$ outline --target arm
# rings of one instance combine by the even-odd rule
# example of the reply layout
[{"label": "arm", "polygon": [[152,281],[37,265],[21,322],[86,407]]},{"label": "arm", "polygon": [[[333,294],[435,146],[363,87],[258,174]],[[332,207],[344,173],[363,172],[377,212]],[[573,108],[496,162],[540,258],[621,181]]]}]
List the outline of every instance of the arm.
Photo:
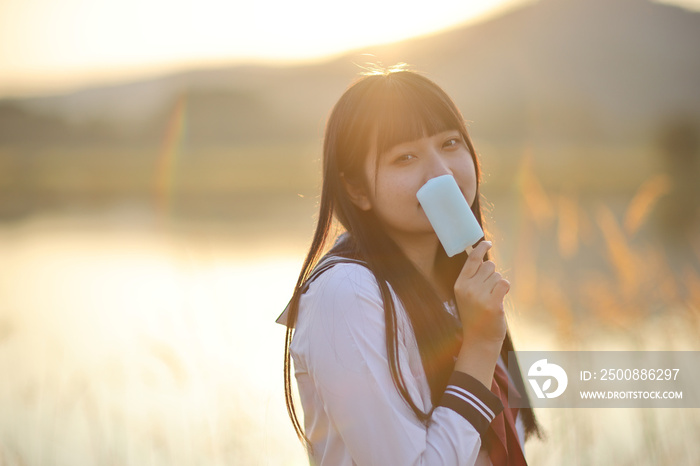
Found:
[{"label": "arm", "polygon": [[[378,288],[371,273],[365,267],[354,265],[335,266],[319,278],[304,298],[305,315],[300,320],[295,337],[304,340],[306,366],[325,411],[356,464],[367,465],[474,465],[481,443],[480,434],[487,428],[492,418],[502,410],[501,402],[484,385],[465,373],[455,371],[441,403],[434,411],[428,428],[421,423],[396,389],[391,378],[385,347],[384,313]],[[409,348],[402,343],[399,348],[401,366],[409,393],[419,406],[424,403],[426,384],[422,371],[409,370]]]},{"label": "arm", "polygon": [[510,283],[498,273],[492,261],[483,261],[486,253],[493,245],[490,241],[482,241],[470,253],[456,282],[454,288],[457,306],[463,326],[463,343],[455,364],[456,370],[471,374],[484,385],[490,386],[494,371],[507,330],[503,301],[510,288]]}]

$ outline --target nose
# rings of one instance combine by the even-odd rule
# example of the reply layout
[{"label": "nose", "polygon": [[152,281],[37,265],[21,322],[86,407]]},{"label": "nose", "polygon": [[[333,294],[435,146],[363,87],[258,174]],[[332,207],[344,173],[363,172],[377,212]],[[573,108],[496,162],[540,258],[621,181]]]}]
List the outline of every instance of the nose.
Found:
[{"label": "nose", "polygon": [[428,157],[429,162],[428,167],[426,171],[424,182],[439,176],[448,175],[453,175],[452,169],[447,162],[441,155],[438,151],[431,151],[429,158]]}]

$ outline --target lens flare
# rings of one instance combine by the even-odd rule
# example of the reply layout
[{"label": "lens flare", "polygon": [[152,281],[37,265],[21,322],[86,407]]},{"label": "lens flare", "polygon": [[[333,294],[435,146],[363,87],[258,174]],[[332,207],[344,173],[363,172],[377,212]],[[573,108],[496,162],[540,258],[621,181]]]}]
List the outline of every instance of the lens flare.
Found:
[{"label": "lens flare", "polygon": [[178,158],[181,150],[181,146],[185,136],[187,99],[186,95],[182,94],[177,100],[169,117],[156,166],[154,185],[155,191],[155,207],[159,218],[167,218],[172,212],[172,204]]}]

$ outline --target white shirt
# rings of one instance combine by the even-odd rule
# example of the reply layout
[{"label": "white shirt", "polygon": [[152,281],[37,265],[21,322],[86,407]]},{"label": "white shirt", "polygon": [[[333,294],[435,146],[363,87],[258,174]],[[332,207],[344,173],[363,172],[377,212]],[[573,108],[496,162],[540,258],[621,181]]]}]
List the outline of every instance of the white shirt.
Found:
[{"label": "white shirt", "polygon": [[[312,443],[311,463],[321,465],[491,465],[486,450],[481,450],[481,434],[502,408],[500,400],[478,381],[463,373],[455,373],[460,379],[451,380],[442,403],[433,412],[431,421],[427,427],[418,419],[396,388],[391,377],[386,351],[386,338],[382,300],[374,275],[364,266],[352,263],[338,263],[315,279],[301,298],[295,332],[290,349],[304,415],[305,433]],[[398,358],[407,389],[418,408],[427,413],[432,407],[429,387],[423,368],[417,344],[404,309],[394,295],[399,339]],[[521,446],[525,440],[522,420],[518,417]]]}]

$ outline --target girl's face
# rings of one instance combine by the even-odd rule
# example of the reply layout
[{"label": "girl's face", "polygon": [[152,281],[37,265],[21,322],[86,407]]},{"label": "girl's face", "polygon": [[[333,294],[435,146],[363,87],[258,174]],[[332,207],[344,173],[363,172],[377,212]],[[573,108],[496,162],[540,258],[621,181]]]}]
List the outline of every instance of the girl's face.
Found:
[{"label": "girl's face", "polygon": [[366,211],[372,210],[394,240],[409,240],[417,236],[436,235],[416,197],[417,191],[429,180],[435,177],[447,174],[453,175],[468,203],[472,205],[475,199],[477,186],[475,163],[459,130],[448,130],[434,135],[399,144],[381,154],[377,154],[375,149],[370,150],[364,166],[366,180],[365,189],[350,189],[353,200],[358,207]]}]

